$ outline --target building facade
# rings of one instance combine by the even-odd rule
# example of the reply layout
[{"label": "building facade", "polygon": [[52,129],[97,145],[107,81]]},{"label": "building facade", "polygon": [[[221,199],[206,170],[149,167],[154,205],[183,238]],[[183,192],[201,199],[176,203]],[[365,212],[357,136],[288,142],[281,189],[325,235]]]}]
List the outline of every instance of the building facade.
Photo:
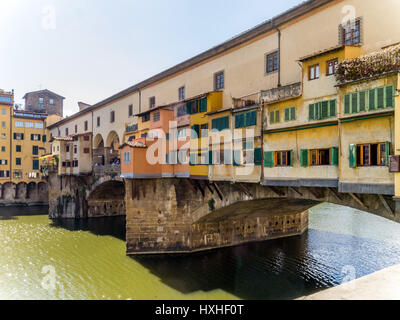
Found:
[{"label": "building facade", "polygon": [[54,115],[63,116],[63,105],[65,98],[49,90],[46,89],[38,91],[26,93],[23,98],[25,101],[25,110],[28,111],[38,113],[45,113],[49,115]]}]

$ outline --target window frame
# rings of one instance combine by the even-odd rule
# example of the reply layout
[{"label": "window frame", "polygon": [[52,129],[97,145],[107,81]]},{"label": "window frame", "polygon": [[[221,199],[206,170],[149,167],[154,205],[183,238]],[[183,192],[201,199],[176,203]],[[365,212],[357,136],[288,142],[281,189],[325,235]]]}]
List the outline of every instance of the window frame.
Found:
[{"label": "window frame", "polygon": [[156,106],[156,97],[154,96],[150,97],[149,98],[149,109],[154,109]]},{"label": "window frame", "polygon": [[[292,161],[292,152],[291,150],[288,150],[284,151],[275,151],[274,154],[274,166],[277,167],[285,168],[287,167],[291,167],[293,166]],[[286,164],[283,164],[283,156],[285,153]],[[279,165],[278,161],[278,156],[280,156],[281,162]]]},{"label": "window frame", "polygon": [[[321,148],[319,149],[310,149],[309,152],[309,166],[312,167],[331,166],[332,164],[332,149],[330,148]],[[329,155],[329,159],[328,164],[321,164],[322,162],[322,154],[320,154],[324,151],[328,151]],[[313,153],[316,152],[316,163],[313,163]]]},{"label": "window frame", "polygon": [[214,73],[214,90],[217,91],[225,89],[225,71],[223,70],[219,71]]},{"label": "window frame", "polygon": [[[333,58],[335,59],[331,59],[326,62],[326,76],[331,76],[336,74],[337,68],[339,64],[339,62],[338,58]],[[330,64],[333,63],[333,70],[331,74],[330,72]]]},{"label": "window frame", "polygon": [[[275,50],[271,52],[265,54],[265,66],[264,71],[265,75],[266,75],[277,72],[279,69],[279,61],[280,59],[279,54],[279,50]],[[268,68],[270,67],[270,59],[268,59],[272,57],[272,69]],[[275,63],[275,56],[276,58],[276,66]]]},{"label": "window frame", "polygon": [[[387,166],[386,161],[386,143],[379,142],[381,143],[357,144],[356,147],[357,157],[356,161],[357,167],[383,167]],[[372,165],[371,162],[372,155],[371,154],[372,146],[373,146],[376,145],[377,147],[377,165]],[[369,163],[368,164],[364,164],[364,153],[365,147],[368,147],[369,152],[368,159]],[[384,146],[385,148],[384,159],[385,159],[382,163],[382,152],[381,147]],[[360,149],[360,153],[359,155],[359,151]]]},{"label": "window frame", "polygon": [[[308,67],[308,80],[311,81],[316,80],[320,78],[320,64],[318,63],[319,64],[315,64]],[[314,70],[314,77],[311,77],[311,70]],[[318,69],[318,76],[316,76],[316,72]]]},{"label": "window frame", "polygon": [[178,101],[183,101],[185,100],[186,92],[185,86],[180,86],[182,87],[178,88]]}]

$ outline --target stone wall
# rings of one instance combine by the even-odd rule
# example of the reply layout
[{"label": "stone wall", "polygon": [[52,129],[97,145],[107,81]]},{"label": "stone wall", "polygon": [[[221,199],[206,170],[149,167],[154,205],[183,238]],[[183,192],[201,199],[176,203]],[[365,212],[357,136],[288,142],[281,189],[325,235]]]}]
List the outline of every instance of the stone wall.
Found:
[{"label": "stone wall", "polygon": [[25,205],[31,206],[40,205],[47,205],[49,200],[48,186],[47,183],[42,182],[38,183],[29,183],[31,184],[23,183],[17,184],[9,182],[0,185],[0,206]]}]

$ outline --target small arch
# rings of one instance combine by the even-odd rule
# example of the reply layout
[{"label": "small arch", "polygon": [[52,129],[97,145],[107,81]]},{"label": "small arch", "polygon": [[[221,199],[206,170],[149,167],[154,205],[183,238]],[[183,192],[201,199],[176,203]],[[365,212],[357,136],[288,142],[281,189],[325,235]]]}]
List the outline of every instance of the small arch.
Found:
[{"label": "small arch", "polygon": [[97,134],[94,140],[93,141],[93,148],[95,149],[104,148],[105,144],[104,146],[104,140],[101,134]]},{"label": "small arch", "polygon": [[120,140],[118,135],[115,131],[111,131],[108,135],[106,142],[106,146],[107,148],[111,148],[115,150],[118,150],[120,146]]}]

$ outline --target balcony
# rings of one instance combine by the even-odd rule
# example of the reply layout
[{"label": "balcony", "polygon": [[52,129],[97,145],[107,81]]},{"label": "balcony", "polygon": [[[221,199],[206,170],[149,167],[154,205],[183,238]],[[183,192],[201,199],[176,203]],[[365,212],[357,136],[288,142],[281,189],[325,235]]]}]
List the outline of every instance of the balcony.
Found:
[{"label": "balcony", "polygon": [[248,95],[240,98],[233,98],[233,105],[234,109],[241,109],[250,107],[255,106],[259,104],[259,97],[260,99],[259,93],[255,93],[255,94]]},{"label": "balcony", "polygon": [[261,100],[265,103],[270,103],[279,101],[298,97],[302,95],[302,87],[301,82],[297,83],[296,83],[285,86],[280,87],[271,89],[269,90],[261,91]]},{"label": "balcony", "polygon": [[127,126],[126,129],[126,133],[130,133],[137,132],[138,130],[138,124],[133,124],[135,125]]}]

